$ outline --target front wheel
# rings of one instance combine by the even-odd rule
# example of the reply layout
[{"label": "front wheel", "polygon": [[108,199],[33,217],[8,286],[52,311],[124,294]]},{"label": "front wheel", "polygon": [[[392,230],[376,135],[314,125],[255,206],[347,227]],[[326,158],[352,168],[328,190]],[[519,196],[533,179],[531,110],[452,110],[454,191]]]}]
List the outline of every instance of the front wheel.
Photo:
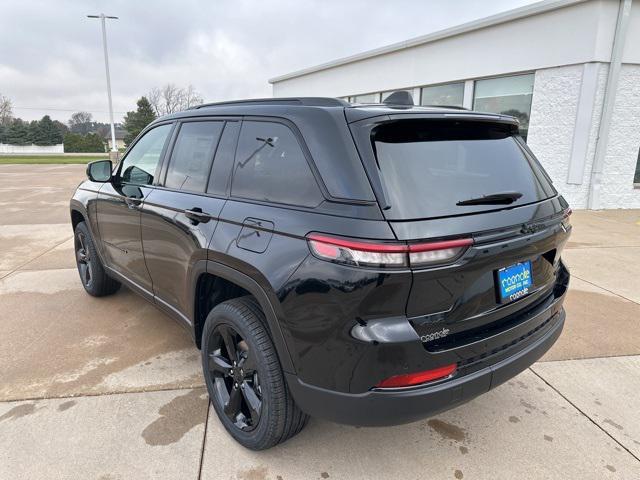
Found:
[{"label": "front wheel", "polygon": [[81,281],[85,289],[90,295],[98,297],[113,294],[120,288],[120,283],[107,275],[98,255],[90,233],[84,221],[80,223],[75,227],[74,234],[74,247],[77,266]]},{"label": "front wheel", "polygon": [[253,450],[263,450],[282,442],[298,433],[306,424],[309,418],[295,404],[287,387],[274,346],[265,327],[264,313],[252,297],[242,297],[224,302],[218,305],[209,313],[203,330],[202,345],[202,357],[204,374],[211,401],[220,420],[228,432],[242,445]]}]

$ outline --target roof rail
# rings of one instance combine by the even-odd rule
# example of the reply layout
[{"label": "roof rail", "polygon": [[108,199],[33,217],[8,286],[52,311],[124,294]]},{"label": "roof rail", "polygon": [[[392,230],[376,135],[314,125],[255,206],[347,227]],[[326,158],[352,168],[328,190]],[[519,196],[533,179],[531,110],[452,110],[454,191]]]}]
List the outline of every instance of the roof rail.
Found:
[{"label": "roof rail", "polygon": [[443,108],[459,110],[465,110],[469,111],[471,109],[462,106],[456,105],[419,105],[425,107],[439,108]]},{"label": "roof rail", "polygon": [[320,97],[289,97],[285,98],[264,98],[252,99],[207,103],[192,107],[188,110],[220,106],[245,105],[300,105],[307,106],[330,107],[343,107],[351,105],[347,102],[338,98]]}]

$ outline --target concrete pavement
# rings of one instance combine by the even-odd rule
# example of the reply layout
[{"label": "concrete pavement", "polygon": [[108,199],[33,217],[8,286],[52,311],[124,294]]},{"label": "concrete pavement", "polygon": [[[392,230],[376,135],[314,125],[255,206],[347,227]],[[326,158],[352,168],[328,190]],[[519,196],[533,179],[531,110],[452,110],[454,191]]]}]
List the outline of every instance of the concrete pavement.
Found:
[{"label": "concrete pavement", "polygon": [[75,269],[67,200],[84,175],[83,165],[0,165],[0,441],[0,479],[98,478],[103,480],[157,478],[204,479],[449,478],[594,478],[640,479],[640,399],[640,289],[634,273],[640,261],[640,211],[573,212],[574,233],[563,256],[574,274],[567,300],[567,325],[561,339],[543,359],[515,379],[463,406],[430,419],[405,426],[375,429],[347,427],[313,419],[300,435],[271,451],[255,453],[242,449],[230,439],[208,405],[202,382],[198,354],[187,333],[160,311],[124,288],[112,297],[97,299],[85,295]]}]

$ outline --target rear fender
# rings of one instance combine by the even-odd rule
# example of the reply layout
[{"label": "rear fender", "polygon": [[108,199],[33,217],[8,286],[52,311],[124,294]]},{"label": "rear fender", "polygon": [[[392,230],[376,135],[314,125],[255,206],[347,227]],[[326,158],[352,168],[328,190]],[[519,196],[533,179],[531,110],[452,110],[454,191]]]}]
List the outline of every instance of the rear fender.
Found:
[{"label": "rear fender", "polygon": [[[193,270],[192,281],[190,288],[194,300],[193,307],[190,317],[195,320],[196,291],[200,276],[206,273],[220,277],[241,287],[253,295],[258,302],[265,315],[267,326],[278,355],[283,370],[288,373],[295,373],[295,369],[273,303],[278,301],[274,293],[272,293],[273,299],[271,299],[263,287],[249,276],[235,269],[223,264],[209,260],[202,260],[194,264]],[[194,320],[192,331],[193,338],[196,340],[196,323]]]}]

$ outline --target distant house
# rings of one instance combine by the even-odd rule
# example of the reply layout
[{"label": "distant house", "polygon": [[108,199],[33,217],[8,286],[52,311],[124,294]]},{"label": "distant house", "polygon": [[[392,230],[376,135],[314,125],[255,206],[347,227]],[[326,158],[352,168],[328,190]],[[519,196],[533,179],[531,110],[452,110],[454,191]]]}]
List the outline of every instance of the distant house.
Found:
[{"label": "distant house", "polygon": [[[116,126],[115,131],[116,147],[119,151],[125,148],[124,139],[127,133],[126,130],[120,127]],[[112,150],[112,143],[111,132],[109,128],[104,135],[105,141],[107,142],[108,150]]]}]

